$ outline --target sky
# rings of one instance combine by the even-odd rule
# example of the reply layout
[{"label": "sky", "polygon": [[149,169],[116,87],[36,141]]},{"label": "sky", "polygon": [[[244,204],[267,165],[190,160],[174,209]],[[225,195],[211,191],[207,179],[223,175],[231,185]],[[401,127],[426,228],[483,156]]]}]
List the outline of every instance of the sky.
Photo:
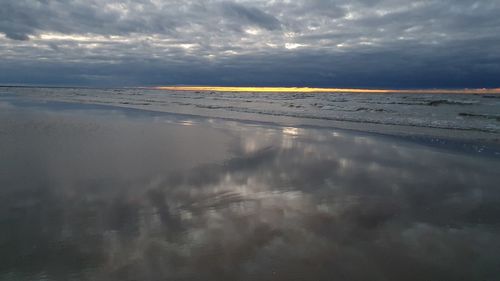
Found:
[{"label": "sky", "polygon": [[134,1],[90,0],[0,0],[0,84],[104,86],[212,85],[233,86],[286,86],[384,88],[492,88],[500,85],[500,0],[435,0],[417,1],[395,0],[237,0],[229,1],[207,0],[138,0]]}]

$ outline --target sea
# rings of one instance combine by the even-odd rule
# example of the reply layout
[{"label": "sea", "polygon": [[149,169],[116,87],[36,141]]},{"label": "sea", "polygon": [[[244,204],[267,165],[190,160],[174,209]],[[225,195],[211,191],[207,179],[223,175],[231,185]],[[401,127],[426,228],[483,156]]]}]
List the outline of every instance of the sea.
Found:
[{"label": "sea", "polygon": [[104,89],[68,88],[1,87],[0,92],[0,281],[137,280],[250,281],[273,280],[415,281],[498,280],[500,259],[500,95],[345,94],[186,92],[130,88]]}]

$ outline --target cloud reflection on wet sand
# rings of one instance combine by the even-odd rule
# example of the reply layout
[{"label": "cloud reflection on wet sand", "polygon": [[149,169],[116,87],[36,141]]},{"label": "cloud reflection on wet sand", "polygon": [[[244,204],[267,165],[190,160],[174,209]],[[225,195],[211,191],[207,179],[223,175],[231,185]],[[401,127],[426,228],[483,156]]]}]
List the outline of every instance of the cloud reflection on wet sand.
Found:
[{"label": "cloud reflection on wet sand", "polygon": [[499,219],[498,160],[445,152],[381,137],[326,130],[257,126],[221,121],[211,125],[187,122],[188,126],[166,123],[160,118],[127,117],[121,114],[87,115],[79,113],[33,112],[11,109],[1,112],[0,132],[1,172],[0,221],[0,280],[360,280],[487,280],[499,275]]}]

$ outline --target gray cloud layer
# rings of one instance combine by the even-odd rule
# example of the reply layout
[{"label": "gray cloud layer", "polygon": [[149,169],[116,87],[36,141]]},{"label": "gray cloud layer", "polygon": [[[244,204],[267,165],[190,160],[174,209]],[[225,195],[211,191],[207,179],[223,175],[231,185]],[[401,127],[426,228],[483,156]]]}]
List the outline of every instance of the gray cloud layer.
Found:
[{"label": "gray cloud layer", "polygon": [[57,0],[0,0],[0,83],[120,85],[186,84],[350,86],[379,87],[491,87],[500,85],[496,78],[500,75],[500,53],[497,49],[500,42],[500,5],[497,0],[474,1],[410,1],[376,0],[251,1],[185,1],[171,0],[167,1]]}]

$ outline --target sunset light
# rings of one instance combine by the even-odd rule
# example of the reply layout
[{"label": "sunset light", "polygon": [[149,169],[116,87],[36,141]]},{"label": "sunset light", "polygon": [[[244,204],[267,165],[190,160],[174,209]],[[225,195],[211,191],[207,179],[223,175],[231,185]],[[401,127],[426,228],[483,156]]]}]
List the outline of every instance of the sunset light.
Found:
[{"label": "sunset light", "polygon": [[235,92],[273,92],[296,93],[372,93],[376,94],[393,93],[403,93],[426,94],[500,94],[500,88],[488,89],[414,89],[410,90],[406,89],[367,89],[345,88],[327,88],[305,87],[238,87],[216,86],[161,86],[153,88],[161,90],[184,91],[198,91]]}]

